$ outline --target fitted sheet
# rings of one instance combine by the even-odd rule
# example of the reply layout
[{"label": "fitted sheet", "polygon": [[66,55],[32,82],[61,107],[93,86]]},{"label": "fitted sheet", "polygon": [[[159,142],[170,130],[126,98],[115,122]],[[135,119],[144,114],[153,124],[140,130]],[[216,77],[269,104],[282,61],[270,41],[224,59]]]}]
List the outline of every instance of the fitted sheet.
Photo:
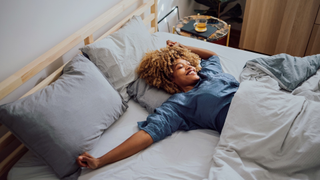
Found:
[{"label": "fitted sheet", "polygon": [[[130,157],[113,164],[105,166],[96,170],[91,170],[84,168],[78,180],[95,179],[195,179],[202,179],[207,178],[212,161],[214,149],[219,141],[219,135],[216,131],[205,129],[199,129],[186,132],[184,131],[179,131],[159,142],[152,145],[146,149]],[[224,72],[232,74],[239,81],[239,75],[243,68],[247,60],[265,56],[265,55],[232,48],[177,35],[161,32],[153,33],[153,37],[159,48],[165,46],[168,39],[179,42],[183,44],[208,49],[217,53],[221,61],[222,68]],[[128,102],[129,108],[110,128],[105,131],[93,150],[89,152],[96,158],[106,153],[121,143],[133,134],[138,131],[137,121],[144,121],[149,113],[137,103],[132,100]],[[29,151],[13,166],[8,175],[8,180],[17,180],[21,179],[26,180],[30,179],[34,180],[43,179],[52,180],[57,178],[50,168],[46,165],[31,152]]]}]

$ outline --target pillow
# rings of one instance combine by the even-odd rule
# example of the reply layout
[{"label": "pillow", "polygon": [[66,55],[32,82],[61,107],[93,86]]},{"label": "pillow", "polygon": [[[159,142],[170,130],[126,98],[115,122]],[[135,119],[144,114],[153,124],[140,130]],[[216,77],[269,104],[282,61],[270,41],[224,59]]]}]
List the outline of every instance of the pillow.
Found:
[{"label": "pillow", "polygon": [[87,54],[90,60],[97,66],[113,85],[117,91],[121,94],[125,101],[128,101],[130,97],[127,93],[127,86],[139,77],[135,71],[144,55],[148,50],[156,50],[157,48],[156,43],[152,41],[154,37],[151,36],[143,22],[139,16],[134,16],[116,32],[101,40],[83,47],[79,49],[84,53]]},{"label": "pillow", "polygon": [[138,78],[140,79],[138,79],[128,86],[128,94],[133,97],[134,100],[139,103],[142,107],[146,108],[149,114],[155,113],[154,112],[155,108],[156,108],[162,105],[171,95],[165,91],[149,85],[146,83],[144,79],[143,79]]},{"label": "pillow", "polygon": [[64,67],[63,74],[56,81],[39,91],[31,95],[16,101],[0,106],[0,122],[7,126],[14,135],[30,150],[51,167],[59,179],[76,179],[80,174],[81,170],[76,163],[76,158],[85,151],[90,151],[103,132],[123,114],[127,107],[119,94],[109,83],[95,65],[82,55],[78,55]]}]

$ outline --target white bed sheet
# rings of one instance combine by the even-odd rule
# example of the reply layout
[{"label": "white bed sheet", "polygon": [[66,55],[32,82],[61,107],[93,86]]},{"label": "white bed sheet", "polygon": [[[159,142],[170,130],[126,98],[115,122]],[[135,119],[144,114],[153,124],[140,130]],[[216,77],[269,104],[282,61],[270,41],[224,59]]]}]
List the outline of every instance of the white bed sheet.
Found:
[{"label": "white bed sheet", "polygon": [[[97,179],[197,179],[202,179],[207,178],[212,162],[212,158],[214,149],[219,141],[219,134],[214,130],[200,129],[202,130],[183,131],[179,131],[159,142],[152,145],[146,149],[133,156],[118,162],[93,171],[88,169],[83,169],[82,173],[78,180]],[[259,54],[223,46],[173,34],[158,32],[153,35],[159,48],[165,46],[168,39],[187,45],[199,47],[211,50],[217,53],[220,58],[223,71],[231,74],[239,81],[239,75],[246,61],[259,57],[266,56]],[[100,156],[111,150],[133,134],[138,131],[137,122],[145,120],[148,114],[146,110],[137,103],[132,100],[128,103],[129,107],[127,112],[104,133],[95,147],[90,153],[96,157]],[[49,180],[57,179],[54,173],[30,151],[18,161],[10,171],[8,175],[8,180],[26,180],[30,179],[35,180],[45,179]]]}]

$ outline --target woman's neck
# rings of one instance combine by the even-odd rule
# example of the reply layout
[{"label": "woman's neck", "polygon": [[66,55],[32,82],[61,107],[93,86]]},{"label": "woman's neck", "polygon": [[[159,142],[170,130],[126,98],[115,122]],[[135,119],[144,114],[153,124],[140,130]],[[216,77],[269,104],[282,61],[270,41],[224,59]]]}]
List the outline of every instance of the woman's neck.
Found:
[{"label": "woman's neck", "polygon": [[185,91],[185,93],[193,89],[194,86],[188,86],[186,87],[185,87],[182,89],[184,93]]},{"label": "woman's neck", "polygon": [[199,80],[194,84],[182,87],[179,87],[183,90],[182,91],[186,93],[187,92],[193,89],[199,81]]}]

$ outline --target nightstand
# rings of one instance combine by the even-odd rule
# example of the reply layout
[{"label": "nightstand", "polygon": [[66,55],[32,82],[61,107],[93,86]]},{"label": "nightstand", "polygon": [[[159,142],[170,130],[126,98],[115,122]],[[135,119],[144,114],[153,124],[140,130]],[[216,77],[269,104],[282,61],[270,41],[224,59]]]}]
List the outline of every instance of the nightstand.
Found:
[{"label": "nightstand", "polygon": [[[232,27],[222,20],[211,16],[201,15],[190,15],[192,16],[183,17],[185,18],[179,20],[177,24],[173,27],[173,33],[175,33],[175,32],[180,35],[193,38],[202,40],[210,42],[215,42],[225,38],[227,38],[226,42],[226,46],[228,46],[229,45],[230,29]],[[212,19],[216,20],[219,22],[212,24],[208,23],[207,26],[212,26],[217,28],[217,31],[211,35],[211,36],[206,39],[181,30],[181,28],[189,22],[189,21],[197,19],[197,18],[201,18]]]}]

